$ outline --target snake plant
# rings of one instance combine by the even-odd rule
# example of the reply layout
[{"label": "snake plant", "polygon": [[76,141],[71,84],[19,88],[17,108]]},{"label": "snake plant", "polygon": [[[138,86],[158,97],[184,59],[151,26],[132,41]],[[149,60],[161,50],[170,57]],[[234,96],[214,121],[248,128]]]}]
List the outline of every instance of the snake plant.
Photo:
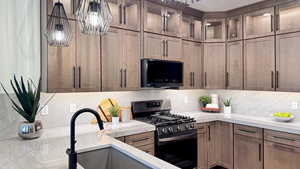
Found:
[{"label": "snake plant", "polygon": [[[16,77],[15,75],[13,80],[10,80],[11,86],[17,99],[17,101],[14,100],[4,87],[2,83],[1,84],[2,87],[12,104],[12,108],[16,111],[24,118],[28,121],[27,122],[31,123],[35,122],[35,119],[38,112],[44,108],[40,107],[41,87],[41,79],[39,79],[39,82],[37,88],[34,84],[32,80],[26,80],[27,88],[24,82],[22,75],[19,82]],[[49,102],[51,98],[47,101],[48,102]],[[44,106],[46,105],[45,103]]]}]

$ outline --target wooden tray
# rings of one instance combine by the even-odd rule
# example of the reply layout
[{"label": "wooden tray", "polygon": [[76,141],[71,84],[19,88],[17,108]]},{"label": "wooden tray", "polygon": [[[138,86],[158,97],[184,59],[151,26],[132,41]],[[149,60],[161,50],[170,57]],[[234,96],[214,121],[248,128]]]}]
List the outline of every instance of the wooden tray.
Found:
[{"label": "wooden tray", "polygon": [[220,108],[203,108],[202,106],[201,111],[205,112],[214,113],[219,113],[220,112]]}]

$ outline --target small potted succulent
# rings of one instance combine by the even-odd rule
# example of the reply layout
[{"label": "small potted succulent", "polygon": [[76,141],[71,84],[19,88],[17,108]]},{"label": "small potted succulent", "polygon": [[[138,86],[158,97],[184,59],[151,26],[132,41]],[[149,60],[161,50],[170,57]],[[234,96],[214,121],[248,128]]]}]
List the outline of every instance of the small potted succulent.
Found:
[{"label": "small potted succulent", "polygon": [[226,98],[223,102],[224,106],[224,113],[227,114],[231,114],[231,98],[227,99]]},{"label": "small potted succulent", "polygon": [[201,96],[199,99],[199,101],[201,104],[203,108],[205,108],[207,104],[211,103],[211,100],[210,96]]},{"label": "small potted succulent", "polygon": [[[1,83],[1,86],[5,92],[11,102],[12,106],[13,109],[23,117],[26,121],[21,122],[18,129],[18,133],[21,138],[26,139],[31,139],[38,138],[41,136],[43,127],[41,121],[37,120],[36,121],[36,116],[47,104],[53,97],[54,95],[49,99],[46,102],[43,107],[40,106],[41,86],[41,80],[40,78],[37,88],[35,85],[32,80],[27,80],[25,84],[22,76],[19,82],[16,77],[14,75],[14,79],[10,81],[14,94],[15,95],[11,96]],[[13,96],[15,96],[16,100],[13,99]]]},{"label": "small potted succulent", "polygon": [[112,126],[116,126],[119,122],[119,118],[120,108],[118,105],[115,105],[109,108],[109,112],[112,118]]}]

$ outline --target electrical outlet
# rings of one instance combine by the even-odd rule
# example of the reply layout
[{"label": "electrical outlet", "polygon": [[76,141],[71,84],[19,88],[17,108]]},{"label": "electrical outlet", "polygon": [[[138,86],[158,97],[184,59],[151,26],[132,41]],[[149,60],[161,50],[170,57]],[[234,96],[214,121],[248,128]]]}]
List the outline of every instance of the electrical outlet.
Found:
[{"label": "electrical outlet", "polygon": [[299,105],[299,103],[294,101],[293,103],[292,101],[291,108],[291,109],[295,110],[298,109]]},{"label": "electrical outlet", "polygon": [[49,109],[47,104],[41,111],[41,115],[44,116],[48,115]]},{"label": "electrical outlet", "polygon": [[70,104],[70,113],[75,113],[77,110],[77,105],[75,104]]}]

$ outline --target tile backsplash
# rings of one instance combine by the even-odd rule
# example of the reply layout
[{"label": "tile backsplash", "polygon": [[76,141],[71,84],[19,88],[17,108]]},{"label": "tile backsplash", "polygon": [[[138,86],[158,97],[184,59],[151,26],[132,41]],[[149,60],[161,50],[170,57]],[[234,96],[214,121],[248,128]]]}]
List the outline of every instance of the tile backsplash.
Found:
[{"label": "tile backsplash", "polygon": [[[144,90],[140,91],[116,92],[83,93],[61,93],[55,94],[55,96],[48,106],[48,115],[43,115],[39,114],[37,118],[43,121],[44,128],[50,128],[68,126],[72,115],[70,111],[70,104],[76,104],[77,109],[89,107],[95,109],[98,104],[102,99],[109,98],[113,98],[117,100],[121,106],[129,106],[132,101],[160,99],[170,99],[172,104],[173,111],[180,112],[198,111],[199,109],[198,97],[202,95],[206,95],[214,93],[220,95],[220,98],[232,98],[232,108],[233,113],[257,116],[267,116],[276,111],[289,111],[295,113],[297,115],[299,108],[295,110],[292,109],[292,102],[300,104],[300,93],[271,92],[263,91],[216,90]],[[0,97],[0,140],[11,137],[16,136],[18,122],[23,119],[16,113],[12,109],[6,96],[2,94]],[[76,123],[82,124],[89,123],[93,117],[88,114],[80,117]],[[42,100],[44,100],[53,94],[43,94]]]}]

